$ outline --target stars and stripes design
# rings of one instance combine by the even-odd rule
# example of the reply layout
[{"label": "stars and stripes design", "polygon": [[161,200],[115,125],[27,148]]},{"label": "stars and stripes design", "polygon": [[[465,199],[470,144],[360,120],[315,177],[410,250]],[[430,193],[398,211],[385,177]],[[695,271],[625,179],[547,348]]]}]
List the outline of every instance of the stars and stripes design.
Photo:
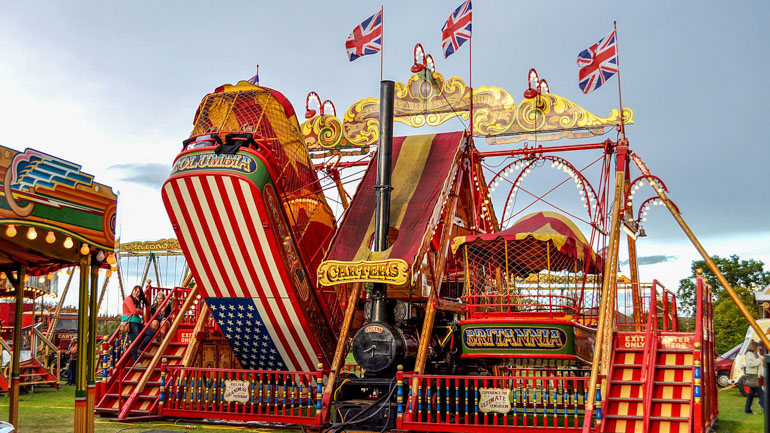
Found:
[{"label": "stars and stripes design", "polygon": [[442,28],[442,46],[445,58],[454,53],[467,41],[471,38],[472,16],[472,9],[471,0],[467,0],[452,13]]},{"label": "stars and stripes design", "polygon": [[618,71],[617,55],[616,34],[614,28],[610,33],[593,45],[579,53],[577,60],[577,64],[579,68],[579,86],[583,93],[587,94],[600,87]]},{"label": "stars and stripes design", "polygon": [[266,323],[260,315],[254,298],[216,298],[208,297],[206,301],[221,330],[243,368],[255,370],[288,370],[287,363],[283,360],[278,348],[272,339]]},{"label": "stars and stripes design", "polygon": [[360,57],[380,52],[382,48],[382,34],[383,30],[382,23],[382,9],[375,14],[366,19],[352,30],[345,43],[347,54],[351,62]]},{"label": "stars and stripes design", "polygon": [[[290,278],[278,252],[281,247],[274,237],[273,231],[265,228],[262,221],[269,221],[259,190],[255,184],[241,176],[221,173],[211,174],[202,173],[194,175],[173,176],[162,186],[164,203],[197,281],[207,297],[212,298],[212,305],[219,305],[217,298],[238,309],[242,306],[250,311],[262,326],[260,334],[269,336],[271,347],[277,351],[285,369],[296,371],[313,371],[319,362],[317,344],[302,310],[292,302],[296,298]],[[230,331],[236,340],[235,334],[256,336],[256,330],[244,327]],[[224,333],[226,327],[218,321]],[[243,357],[244,367],[249,362]]]}]

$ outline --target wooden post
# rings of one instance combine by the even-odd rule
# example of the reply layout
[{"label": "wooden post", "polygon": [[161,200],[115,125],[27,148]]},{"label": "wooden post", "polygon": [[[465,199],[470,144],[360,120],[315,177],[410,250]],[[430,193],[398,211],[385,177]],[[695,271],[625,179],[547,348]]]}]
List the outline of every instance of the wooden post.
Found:
[{"label": "wooden post", "polygon": [[584,430],[586,425],[590,425],[593,412],[597,386],[600,373],[608,369],[609,364],[604,362],[611,354],[606,353],[611,346],[611,336],[613,323],[612,316],[615,306],[614,288],[617,282],[617,257],[619,241],[619,235],[621,220],[621,203],[624,199],[625,163],[620,159],[626,157],[627,144],[623,139],[617,148],[618,158],[616,165],[615,190],[613,203],[612,218],[610,233],[609,248],[605,258],[602,287],[602,292],[592,366],[585,412]]},{"label": "wooden post", "polygon": [[15,303],[15,315],[13,336],[12,366],[9,411],[9,421],[18,431],[19,425],[19,402],[20,380],[20,358],[22,343],[22,327],[24,294],[24,282],[26,274],[26,265],[19,265],[16,278],[11,280],[16,290]]},{"label": "wooden post", "polygon": [[89,327],[87,353],[87,363],[88,368],[87,375],[87,407],[86,411],[87,415],[86,431],[90,433],[94,432],[95,387],[95,377],[98,364],[98,359],[96,355],[98,304],[97,299],[99,271],[99,262],[93,261],[90,268],[89,319]]},{"label": "wooden post", "polygon": [[210,310],[205,302],[201,302],[202,306],[195,326],[181,363],[182,367],[191,367],[194,361],[196,353],[200,343],[197,338],[198,333],[202,331],[209,318]]},{"label": "wooden post", "polygon": [[77,363],[75,397],[75,410],[74,433],[87,433],[88,418],[93,417],[93,413],[88,413],[87,406],[87,389],[86,384],[88,363],[87,362],[87,346],[86,342],[89,323],[87,314],[89,306],[88,299],[89,276],[90,260],[90,253],[80,256],[79,265],[80,277],[78,312],[77,353]]},{"label": "wooden post", "polygon": [[356,305],[360,296],[363,285],[362,283],[354,283],[350,293],[344,314],[343,321],[331,367],[327,383],[322,396],[322,420],[326,420],[330,406],[336,380],[336,376],[341,368],[347,354],[348,340],[355,312]]}]

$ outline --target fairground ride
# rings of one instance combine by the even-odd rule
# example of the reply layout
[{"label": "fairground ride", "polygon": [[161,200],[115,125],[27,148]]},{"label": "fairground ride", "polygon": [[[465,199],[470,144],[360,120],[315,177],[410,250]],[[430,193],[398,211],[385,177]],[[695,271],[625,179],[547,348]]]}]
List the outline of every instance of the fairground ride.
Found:
[{"label": "fairground ride", "polygon": [[[470,89],[459,77],[444,78],[416,47],[413,74],[406,83],[382,82],[380,100],[369,97],[351,106],[340,121],[332,104],[311,91],[306,104],[306,121],[300,125],[293,108],[279,91],[244,82],[220,87],[204,97],[161,194],[196,284],[191,288],[167,289],[175,318],[166,339],[146,349],[139,367],[107,347],[98,410],[125,419],[150,416],[286,423],[323,431],[473,431],[700,432],[709,430],[717,416],[710,286],[699,275],[695,331],[680,332],[675,295],[655,281],[640,281],[634,245],[650,207],[658,203],[670,211],[730,294],[734,293],[691,232],[668,195],[667,187],[630,148],[624,127],[633,121],[628,107],[602,118],[553,93],[531,69],[521,103],[503,88],[486,86]],[[456,117],[469,123],[465,131],[393,138],[393,120],[413,127],[436,126]],[[631,278],[618,278],[621,237],[627,244]],[[651,189],[652,196],[639,203],[641,188]],[[356,193],[349,195],[344,184],[355,179]],[[340,217],[332,211],[331,199],[345,210]],[[598,138],[615,131],[617,138]],[[345,364],[350,353],[356,364]]]}]

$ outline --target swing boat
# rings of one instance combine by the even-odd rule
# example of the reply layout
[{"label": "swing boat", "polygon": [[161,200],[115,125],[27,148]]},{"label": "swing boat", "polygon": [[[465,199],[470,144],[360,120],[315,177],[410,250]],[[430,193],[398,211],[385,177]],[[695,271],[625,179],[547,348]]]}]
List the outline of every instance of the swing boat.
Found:
[{"label": "swing boat", "polygon": [[[394,138],[392,154],[393,197],[388,209],[375,202],[373,188],[390,189],[376,178],[381,152],[368,154],[379,137],[380,101],[368,97],[350,107],[342,120],[313,93],[308,96],[306,121],[300,125],[291,106],[279,92],[244,82],[220,87],[204,98],[163,191],[164,202],[197,285],[179,298],[177,311],[193,329],[181,362],[165,363],[156,351],[151,366],[161,365],[146,411],[131,411],[140,397],[128,397],[120,416],[123,420],[138,415],[288,423],[312,429],[375,431],[465,431],[706,432],[717,417],[710,287],[699,276],[695,332],[679,332],[675,296],[657,283],[640,283],[632,251],[631,279],[616,277],[622,212],[633,216],[631,187],[647,182],[671,210],[664,186],[628,148],[627,139],[562,144],[573,139],[587,140],[633,122],[630,108],[602,118],[557,95],[531,90],[518,105],[505,89],[483,86],[471,91],[459,77],[445,78],[432,67],[419,70],[405,83],[396,83],[393,120],[411,126],[437,126],[457,116],[472,120],[470,131]],[[587,236],[563,213],[543,211],[522,217],[514,199],[527,174],[549,162],[570,176],[585,201]],[[232,349],[217,365],[200,365],[200,345],[214,337]],[[597,171],[579,170],[567,159],[574,151],[599,153]],[[340,171],[365,166],[356,194],[348,198]],[[119,384],[127,367],[119,362],[104,375]],[[337,220],[329,205],[334,195],[345,211]],[[376,215],[387,210],[391,224],[381,231]],[[481,136],[496,150],[480,150],[473,141]],[[203,301],[193,315],[186,309],[200,296]],[[631,182],[631,162],[643,175]],[[351,349],[358,367],[344,365]],[[558,144],[530,146],[525,140]],[[508,194],[492,194],[500,183]],[[148,383],[150,372],[133,382]],[[315,166],[310,157],[325,158]]]}]

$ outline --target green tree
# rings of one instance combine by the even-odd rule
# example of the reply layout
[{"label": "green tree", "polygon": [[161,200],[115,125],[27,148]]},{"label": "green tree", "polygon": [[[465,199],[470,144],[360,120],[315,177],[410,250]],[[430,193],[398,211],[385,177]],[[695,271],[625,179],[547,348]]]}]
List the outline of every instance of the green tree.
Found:
[{"label": "green tree", "polygon": [[[732,255],[728,258],[722,258],[718,256],[711,257],[732,288],[742,287],[752,290],[739,292],[744,303],[748,306],[754,305],[753,291],[770,284],[770,271],[764,271],[764,262],[751,259],[742,261],[737,255]],[[677,296],[677,306],[683,314],[691,315],[695,314],[696,282],[696,269],[702,269],[704,278],[712,285],[713,300],[715,305],[728,296],[725,290],[719,283],[716,277],[707,266],[704,260],[697,260],[692,262],[690,277],[680,280]]]},{"label": "green tree", "polygon": [[[712,285],[712,300],[714,307],[714,323],[717,352],[721,353],[735,346],[743,340],[748,325],[746,320],[732,300],[703,260],[692,261],[692,273],[690,277],[680,280],[679,289],[677,295],[677,306],[681,315],[694,315],[696,304],[696,269],[701,269],[705,278]],[[753,292],[770,284],[770,271],[764,271],[764,262],[751,259],[742,261],[737,255],[732,255],[728,258],[722,258],[718,256],[711,256],[713,260],[726,279],[755,318],[757,314]]]}]

